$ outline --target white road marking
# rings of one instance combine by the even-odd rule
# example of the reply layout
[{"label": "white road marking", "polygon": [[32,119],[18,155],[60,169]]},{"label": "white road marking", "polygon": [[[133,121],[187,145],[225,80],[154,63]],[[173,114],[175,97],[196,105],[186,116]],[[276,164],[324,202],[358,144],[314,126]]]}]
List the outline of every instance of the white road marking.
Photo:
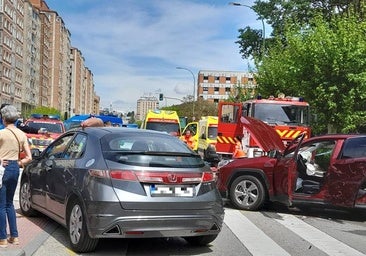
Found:
[{"label": "white road marking", "polygon": [[291,255],[276,243],[269,237],[260,229],[256,226],[247,218],[237,210],[225,209],[225,216],[224,220],[225,224],[229,227],[236,236],[243,244],[253,256],[258,255],[263,256],[268,255],[273,256],[277,255],[282,256]]},{"label": "white road marking", "polygon": [[303,221],[292,215],[282,214],[278,213],[283,219],[275,219],[276,221],[285,226],[285,227],[304,239],[329,255],[349,255],[356,256],[358,255],[362,256],[366,255],[362,253],[345,244],[338,240],[319,230]]}]

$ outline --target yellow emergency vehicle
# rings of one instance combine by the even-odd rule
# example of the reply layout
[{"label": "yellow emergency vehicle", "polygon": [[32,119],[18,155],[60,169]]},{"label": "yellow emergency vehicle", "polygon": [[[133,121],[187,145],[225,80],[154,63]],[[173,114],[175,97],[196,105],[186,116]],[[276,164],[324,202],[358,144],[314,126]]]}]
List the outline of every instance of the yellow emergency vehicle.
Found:
[{"label": "yellow emergency vehicle", "polygon": [[180,119],[176,111],[166,110],[149,110],[144,119],[141,125],[141,129],[146,129],[166,132],[174,136],[180,136],[181,127],[180,126]]},{"label": "yellow emergency vehicle", "polygon": [[194,122],[188,123],[184,129],[183,134],[185,134],[186,130],[190,130],[193,138],[194,138],[195,144],[194,150],[198,152],[204,160],[211,161],[216,160],[217,156],[215,148],[217,139],[218,116],[203,116],[198,122]]}]

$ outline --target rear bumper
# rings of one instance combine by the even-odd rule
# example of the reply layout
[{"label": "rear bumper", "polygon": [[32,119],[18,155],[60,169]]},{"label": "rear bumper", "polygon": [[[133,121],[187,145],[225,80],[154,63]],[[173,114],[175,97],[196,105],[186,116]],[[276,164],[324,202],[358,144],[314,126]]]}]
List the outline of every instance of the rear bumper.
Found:
[{"label": "rear bumper", "polygon": [[148,217],[144,217],[126,218],[122,217],[111,221],[109,226],[103,227],[93,226],[89,228],[90,237],[101,238],[137,238],[160,237],[180,237],[217,234],[221,231],[222,225],[222,219],[215,216],[162,216]]},{"label": "rear bumper", "polygon": [[[219,207],[208,210],[174,210],[152,211],[130,211],[123,210],[119,207],[118,214],[98,213],[87,213],[89,235],[93,238],[128,238],[177,237],[207,235],[218,234],[221,230],[224,217],[224,211],[223,207]],[[116,207],[111,206],[109,209]]]}]

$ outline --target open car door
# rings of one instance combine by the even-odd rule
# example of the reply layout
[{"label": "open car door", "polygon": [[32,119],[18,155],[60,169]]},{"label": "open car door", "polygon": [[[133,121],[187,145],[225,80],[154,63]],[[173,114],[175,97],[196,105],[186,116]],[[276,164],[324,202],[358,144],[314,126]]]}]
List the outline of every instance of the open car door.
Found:
[{"label": "open car door", "polygon": [[294,191],[296,190],[296,184],[298,176],[298,169],[297,171],[298,165],[298,161],[302,161],[302,160],[298,158],[301,157],[299,153],[299,150],[305,137],[306,137],[306,133],[302,133],[302,134],[296,137],[288,146],[288,148],[293,147],[291,146],[297,143],[297,145],[295,151],[294,150],[292,161],[289,161],[287,166],[286,166],[288,174],[288,178],[287,176],[288,181],[287,186],[287,191],[290,205],[292,203]]}]

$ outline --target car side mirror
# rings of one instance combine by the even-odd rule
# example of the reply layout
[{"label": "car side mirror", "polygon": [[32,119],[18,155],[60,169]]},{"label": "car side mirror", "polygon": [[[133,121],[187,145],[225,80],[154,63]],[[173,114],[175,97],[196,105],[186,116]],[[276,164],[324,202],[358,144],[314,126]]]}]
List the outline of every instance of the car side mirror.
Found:
[{"label": "car side mirror", "polygon": [[31,154],[33,158],[38,158],[40,156],[41,152],[38,148],[32,148],[31,150]]},{"label": "car side mirror", "polygon": [[277,150],[272,150],[268,152],[268,157],[273,158],[279,158],[281,157],[281,153]]}]

